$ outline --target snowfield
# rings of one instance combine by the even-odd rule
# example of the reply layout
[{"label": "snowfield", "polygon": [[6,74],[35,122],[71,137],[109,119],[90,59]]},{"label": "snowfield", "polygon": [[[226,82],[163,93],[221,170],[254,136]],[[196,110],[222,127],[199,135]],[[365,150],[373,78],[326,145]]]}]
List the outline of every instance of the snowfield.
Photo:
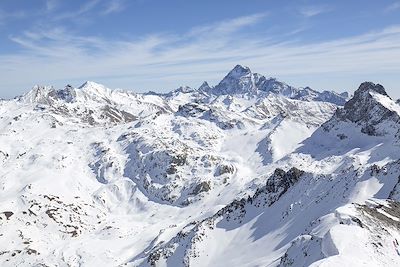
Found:
[{"label": "snowfield", "polygon": [[122,90],[112,90],[93,82],[87,82],[77,89],[69,85],[62,89],[38,86],[14,100],[0,100],[0,266],[400,266],[400,106],[387,95],[383,87],[369,82],[361,84],[349,100],[347,93],[319,92],[309,88],[296,88],[272,78],[267,78],[238,65],[216,86],[211,87],[206,82],[197,89],[183,87],[166,94],[137,94]]}]

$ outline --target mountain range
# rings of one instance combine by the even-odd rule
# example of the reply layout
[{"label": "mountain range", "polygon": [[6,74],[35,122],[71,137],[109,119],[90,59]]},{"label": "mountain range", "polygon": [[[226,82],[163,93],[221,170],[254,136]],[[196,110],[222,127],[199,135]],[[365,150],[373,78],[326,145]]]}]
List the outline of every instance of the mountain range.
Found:
[{"label": "mountain range", "polygon": [[112,90],[94,82],[87,82],[78,88],[68,85],[60,90],[50,86],[35,86],[28,92],[11,100],[0,100],[0,266],[400,266],[400,105],[387,94],[383,86],[370,82],[363,82],[352,94],[293,87],[279,80],[254,73],[247,67],[237,65],[214,87],[205,82],[197,89],[184,86],[168,93],[148,93],[140,94],[122,90]]}]

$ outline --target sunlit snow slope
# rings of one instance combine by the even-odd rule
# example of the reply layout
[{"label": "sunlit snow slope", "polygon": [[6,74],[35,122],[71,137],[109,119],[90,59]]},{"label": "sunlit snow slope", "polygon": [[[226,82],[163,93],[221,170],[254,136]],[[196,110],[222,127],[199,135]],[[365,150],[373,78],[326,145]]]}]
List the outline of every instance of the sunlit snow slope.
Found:
[{"label": "sunlit snow slope", "polygon": [[349,101],[345,95],[326,91],[321,93],[309,88],[295,88],[279,81],[253,73],[248,68],[237,65],[218,85],[211,87],[205,82],[199,89],[182,87],[167,94],[136,94],[121,90],[112,90],[90,81],[78,88],[67,86],[62,89],[38,86],[22,96],[0,102],[0,266],[6,266],[317,266],[400,266],[399,246],[400,196],[400,106],[388,96],[382,86],[364,82]]}]

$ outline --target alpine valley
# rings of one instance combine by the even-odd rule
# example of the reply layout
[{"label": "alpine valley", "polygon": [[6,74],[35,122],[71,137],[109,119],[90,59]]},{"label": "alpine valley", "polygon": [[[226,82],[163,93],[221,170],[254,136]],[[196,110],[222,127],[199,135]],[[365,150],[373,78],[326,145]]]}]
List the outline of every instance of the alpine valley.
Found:
[{"label": "alpine valley", "polygon": [[23,95],[11,100],[0,100],[0,266],[333,266],[400,266],[400,104],[388,96],[383,86],[369,82],[363,83],[351,94],[294,87],[280,81],[251,72],[249,68],[237,65],[214,87],[204,83],[197,89],[182,87],[165,94],[151,92],[142,94],[121,90],[112,90],[93,82],[87,82],[77,89],[69,85],[62,89],[37,85]]}]

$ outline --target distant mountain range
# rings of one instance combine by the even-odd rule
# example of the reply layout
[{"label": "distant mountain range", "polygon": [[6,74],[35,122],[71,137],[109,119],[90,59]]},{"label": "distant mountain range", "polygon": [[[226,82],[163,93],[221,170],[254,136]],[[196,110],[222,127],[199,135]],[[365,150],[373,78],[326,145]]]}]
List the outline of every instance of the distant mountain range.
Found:
[{"label": "distant mountain range", "polygon": [[311,101],[316,101],[329,102],[338,105],[343,105],[349,97],[349,93],[345,92],[340,94],[332,91],[327,91],[319,92],[308,87],[302,88],[296,88],[274,78],[269,78],[257,73],[252,73],[248,67],[237,65],[227,74],[219,84],[214,87],[210,87],[208,83],[204,82],[197,90],[189,87],[181,87],[169,94],[178,92],[185,93],[196,91],[211,95],[241,95],[249,97],[264,97],[269,94],[277,94],[292,99]]},{"label": "distant mountain range", "polygon": [[205,82],[197,89],[182,87],[166,94],[152,93],[139,94],[122,90],[112,90],[94,82],[87,82],[78,88],[68,85],[60,90],[50,86],[36,86],[22,96],[0,102],[0,266],[400,266],[400,105],[387,94],[383,86],[369,82],[362,83],[352,96],[329,91],[319,92],[308,87],[296,88],[279,81],[251,72],[249,68],[237,65],[214,87]]}]

